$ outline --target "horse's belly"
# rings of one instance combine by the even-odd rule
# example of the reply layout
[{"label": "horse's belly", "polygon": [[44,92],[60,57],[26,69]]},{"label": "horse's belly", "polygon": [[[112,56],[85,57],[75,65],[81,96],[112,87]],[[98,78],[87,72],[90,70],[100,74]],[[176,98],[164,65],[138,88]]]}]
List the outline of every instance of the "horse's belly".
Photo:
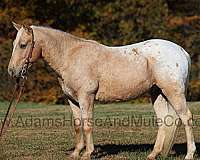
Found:
[{"label": "horse's belly", "polygon": [[147,79],[136,83],[130,81],[126,82],[126,81],[122,83],[118,82],[101,82],[99,86],[99,88],[96,95],[96,100],[106,102],[123,101],[136,98],[137,97],[145,92],[150,88],[151,84],[150,80]]},{"label": "horse's belly", "polygon": [[131,99],[136,97],[145,92],[151,85],[151,69],[150,69],[146,58],[138,54],[136,55],[126,55],[120,56],[114,53],[115,57],[111,57],[111,58],[104,61],[101,66],[99,66],[98,74],[99,80],[98,78],[99,86],[96,96],[96,99],[100,101],[121,101]]}]

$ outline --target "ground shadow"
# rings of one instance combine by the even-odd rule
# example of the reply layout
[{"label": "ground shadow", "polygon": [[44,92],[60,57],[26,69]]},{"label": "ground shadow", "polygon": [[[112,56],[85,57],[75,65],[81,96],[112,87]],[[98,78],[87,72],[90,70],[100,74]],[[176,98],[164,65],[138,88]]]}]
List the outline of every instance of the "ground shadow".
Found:
[{"label": "ground shadow", "polygon": [[[102,145],[95,145],[95,149],[92,155],[92,160],[93,158],[95,159],[99,159],[105,157],[107,155],[116,155],[120,153],[121,152],[144,152],[148,150],[153,149],[153,144],[104,144]],[[67,155],[69,155],[74,149],[75,148],[70,148],[72,149],[66,150]]]},{"label": "ground shadow", "polygon": [[95,146],[96,148],[93,154],[93,158],[94,157],[98,159],[106,156],[107,155],[116,155],[120,153],[121,152],[144,152],[148,150],[153,149],[153,145],[151,144],[107,144],[103,145],[97,145]]},{"label": "ground shadow", "polygon": [[[93,158],[96,159],[102,158],[106,156],[107,155],[111,155],[111,156],[119,154],[121,152],[145,152],[153,149],[154,144],[104,144],[102,145],[95,145],[95,150],[93,154],[92,155]],[[181,143],[183,144],[175,144],[172,149],[173,153],[173,156],[186,155],[187,149],[187,144],[185,143]],[[196,144],[197,149],[196,154],[198,158],[200,155],[200,143],[196,143]],[[74,148],[73,148],[66,151],[68,154],[72,152]]]},{"label": "ground shadow", "polygon": [[[175,155],[178,155],[176,156],[181,155],[185,155],[187,152],[187,144],[185,143],[181,143],[183,144],[175,144],[172,149],[174,152],[175,150]],[[196,153],[195,153],[199,158],[200,156],[200,143],[196,143]]]}]

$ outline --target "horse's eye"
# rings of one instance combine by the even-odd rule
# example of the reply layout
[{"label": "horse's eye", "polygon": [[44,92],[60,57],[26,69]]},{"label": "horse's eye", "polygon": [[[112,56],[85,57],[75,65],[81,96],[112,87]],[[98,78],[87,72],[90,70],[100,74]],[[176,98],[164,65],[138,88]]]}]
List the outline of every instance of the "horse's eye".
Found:
[{"label": "horse's eye", "polygon": [[21,49],[25,49],[27,45],[28,44],[20,44],[20,47]]}]

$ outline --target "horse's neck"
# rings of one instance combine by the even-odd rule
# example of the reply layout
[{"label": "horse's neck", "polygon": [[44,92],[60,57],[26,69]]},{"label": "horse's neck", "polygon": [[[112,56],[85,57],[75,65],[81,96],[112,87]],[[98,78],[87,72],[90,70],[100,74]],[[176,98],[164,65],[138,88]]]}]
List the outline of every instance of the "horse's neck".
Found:
[{"label": "horse's neck", "polygon": [[65,68],[66,68],[67,62],[67,56],[68,50],[74,47],[79,43],[78,40],[77,40],[71,36],[62,32],[56,31],[49,29],[37,28],[36,35],[38,43],[41,44],[42,48],[42,56],[48,63],[56,72],[62,76],[62,73]]}]

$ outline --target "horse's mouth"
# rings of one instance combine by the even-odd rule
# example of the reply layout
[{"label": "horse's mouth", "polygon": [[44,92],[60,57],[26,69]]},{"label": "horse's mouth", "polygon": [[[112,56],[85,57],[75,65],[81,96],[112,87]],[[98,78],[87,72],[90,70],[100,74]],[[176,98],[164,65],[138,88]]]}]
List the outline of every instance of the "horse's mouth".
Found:
[{"label": "horse's mouth", "polygon": [[11,77],[16,78],[19,76],[19,72],[18,72],[13,68],[8,68],[8,72]]},{"label": "horse's mouth", "polygon": [[17,69],[15,68],[8,68],[8,72],[11,77],[14,78],[19,78],[22,74],[22,68]]}]

